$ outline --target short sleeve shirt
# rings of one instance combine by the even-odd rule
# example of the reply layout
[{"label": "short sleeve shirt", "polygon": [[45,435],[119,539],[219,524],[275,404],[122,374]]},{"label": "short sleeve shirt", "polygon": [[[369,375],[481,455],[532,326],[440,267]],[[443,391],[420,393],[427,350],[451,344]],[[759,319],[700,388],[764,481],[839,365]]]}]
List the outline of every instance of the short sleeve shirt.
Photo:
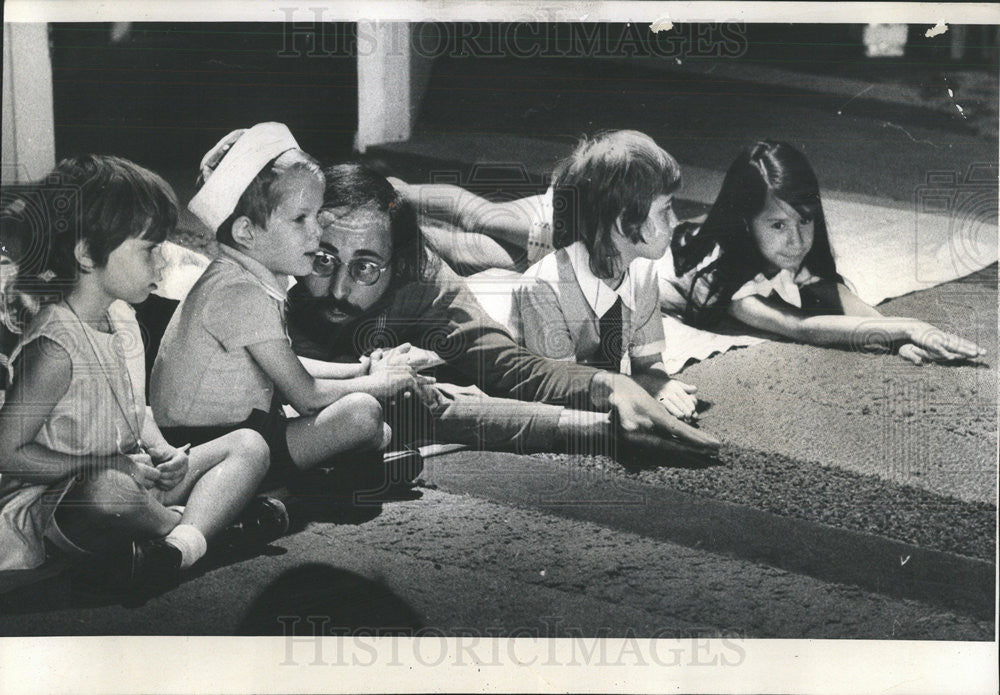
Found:
[{"label": "short sleeve shirt", "polygon": [[555,359],[570,360],[585,364],[601,360],[600,319],[615,303],[616,299],[622,299],[623,343],[621,373],[631,374],[631,360],[661,354],[665,348],[662,320],[659,311],[657,288],[658,281],[654,263],[646,259],[636,259],[630,266],[620,286],[615,291],[594,275],[589,267],[589,257],[583,243],[576,242],[545,257],[526,271],[523,282],[515,289],[512,304],[511,328],[520,343],[536,354]]},{"label": "short sleeve shirt", "polygon": [[212,262],[176,311],[164,334],[151,376],[151,406],[160,426],[210,426],[235,424],[245,421],[253,410],[269,411],[276,386],[251,356],[248,346],[278,340],[288,340],[284,314],[284,299],[281,281],[253,260],[226,247],[226,255]]}]

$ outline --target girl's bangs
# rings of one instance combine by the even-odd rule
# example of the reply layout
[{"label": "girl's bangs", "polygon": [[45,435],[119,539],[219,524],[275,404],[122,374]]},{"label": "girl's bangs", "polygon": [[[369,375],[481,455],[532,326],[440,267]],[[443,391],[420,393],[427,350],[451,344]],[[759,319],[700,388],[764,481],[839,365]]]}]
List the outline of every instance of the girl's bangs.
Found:
[{"label": "girl's bangs", "polygon": [[793,188],[786,186],[777,188],[769,188],[770,192],[777,198],[794,209],[804,219],[815,220],[821,215],[821,199],[818,189],[808,186],[800,186]]}]

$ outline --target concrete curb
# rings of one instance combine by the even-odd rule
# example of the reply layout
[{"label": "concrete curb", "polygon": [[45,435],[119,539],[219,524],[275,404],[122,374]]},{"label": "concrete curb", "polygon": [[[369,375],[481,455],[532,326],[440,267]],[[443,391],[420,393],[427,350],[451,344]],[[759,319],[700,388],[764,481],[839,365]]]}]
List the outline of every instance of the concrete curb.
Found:
[{"label": "concrete curb", "polygon": [[993,620],[996,570],[993,563],[813,522],[770,514],[750,507],[703,498],[669,489],[563,467],[526,456],[491,452],[478,452],[474,465],[470,465],[468,452],[461,456],[445,455],[428,460],[423,478],[446,492],[462,493],[503,503],[533,508],[564,517],[580,519],[653,538],[762,563],[830,582],[854,585],[880,594],[938,604],[982,620]]}]

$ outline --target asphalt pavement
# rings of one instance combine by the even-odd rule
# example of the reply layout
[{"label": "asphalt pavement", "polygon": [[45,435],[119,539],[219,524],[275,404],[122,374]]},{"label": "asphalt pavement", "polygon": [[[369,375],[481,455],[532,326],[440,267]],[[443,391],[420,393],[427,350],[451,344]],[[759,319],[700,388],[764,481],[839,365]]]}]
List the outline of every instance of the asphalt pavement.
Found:
[{"label": "asphalt pavement", "polygon": [[[702,636],[986,640],[994,637],[997,414],[997,307],[996,266],[971,277],[890,301],[885,311],[918,317],[964,334],[988,349],[980,364],[913,367],[890,355],[833,350],[774,341],[715,357],[683,371],[711,404],[701,422],[726,442],[717,460],[694,466],[668,460],[629,470],[604,457],[459,452],[428,460],[421,485],[394,501],[380,500],[349,512],[298,513],[294,532],[253,557],[212,554],[177,590],[135,607],[58,574],[0,595],[0,634],[262,634],[286,628],[279,615],[324,617],[324,629],[386,626],[460,633],[470,629],[502,635]],[[720,175],[739,146],[760,136],[788,139],[806,150],[824,186],[906,210],[934,172],[965,173],[974,163],[996,168],[997,139],[934,109],[880,102],[769,84],[647,72],[606,62],[583,71],[569,63],[501,60],[488,67],[444,60],[436,68],[411,143],[368,153],[416,182],[443,170],[467,182],[475,162],[521,165],[528,178],[504,184],[537,187],[579,133],[610,127],[647,130],[688,168]],[[191,176],[167,171],[185,199]],[[704,209],[704,194],[684,199],[689,213]],[[182,238],[204,241],[204,232],[188,225]]]}]

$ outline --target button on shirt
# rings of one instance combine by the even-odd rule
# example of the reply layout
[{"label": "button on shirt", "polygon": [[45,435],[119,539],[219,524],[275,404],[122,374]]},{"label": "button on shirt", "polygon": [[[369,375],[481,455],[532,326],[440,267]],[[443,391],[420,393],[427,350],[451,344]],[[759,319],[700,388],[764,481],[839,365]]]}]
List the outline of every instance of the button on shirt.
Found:
[{"label": "button on shirt", "polygon": [[165,332],[151,375],[151,403],[157,423],[162,426],[208,426],[233,424],[245,421],[254,409],[268,412],[276,386],[255,361],[247,348],[252,345],[277,340],[288,340],[284,311],[288,278],[275,275],[257,261],[230,247],[221,246],[221,256],[211,263],[174,314]]},{"label": "button on shirt", "polygon": [[576,242],[545,257],[526,271],[524,281],[513,293],[511,328],[520,342],[533,352],[550,358],[600,364],[606,359],[600,340],[600,319],[621,299],[623,348],[621,372],[630,375],[632,359],[661,354],[665,347],[662,320],[659,313],[657,276],[653,261],[637,258],[629,267],[619,287],[614,290],[593,274],[589,265],[589,255],[583,242]]}]

